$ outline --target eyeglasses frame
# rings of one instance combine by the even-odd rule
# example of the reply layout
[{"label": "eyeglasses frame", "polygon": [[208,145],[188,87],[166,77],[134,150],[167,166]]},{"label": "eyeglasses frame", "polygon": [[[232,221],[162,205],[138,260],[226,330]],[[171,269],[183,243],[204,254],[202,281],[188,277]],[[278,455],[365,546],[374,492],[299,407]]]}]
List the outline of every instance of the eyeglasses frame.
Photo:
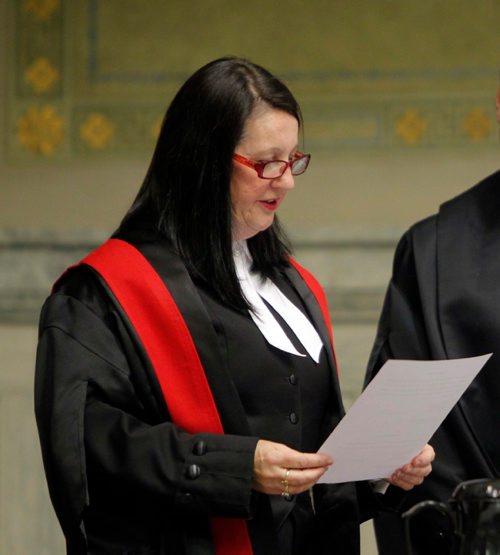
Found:
[{"label": "eyeglasses frame", "polygon": [[[299,173],[294,174],[292,170],[292,175],[296,176],[304,173],[307,169],[311,158],[311,154],[305,154],[296,150],[293,160],[289,161],[281,160],[255,161],[245,157],[236,153],[233,154],[233,159],[237,162],[255,170],[259,178],[268,180],[281,178],[288,168],[292,169],[292,164],[301,159],[307,157],[308,160],[304,170]],[[284,164],[282,173],[280,175],[273,177],[266,177],[262,175],[266,164],[280,162]]]}]

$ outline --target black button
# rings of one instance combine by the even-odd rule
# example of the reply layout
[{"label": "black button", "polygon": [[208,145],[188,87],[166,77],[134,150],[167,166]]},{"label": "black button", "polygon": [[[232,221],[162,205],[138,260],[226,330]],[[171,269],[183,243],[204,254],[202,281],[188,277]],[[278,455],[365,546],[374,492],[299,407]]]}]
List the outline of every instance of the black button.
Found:
[{"label": "black button", "polygon": [[290,384],[292,385],[296,385],[297,383],[297,377],[296,375],[292,373],[289,377],[288,379]]},{"label": "black button", "polygon": [[186,505],[192,503],[193,499],[193,497],[191,493],[187,492],[180,494],[179,502]]},{"label": "black button", "polygon": [[207,446],[205,442],[201,440],[197,442],[196,442],[193,447],[193,454],[201,456],[205,454],[207,451]]},{"label": "black button", "polygon": [[193,480],[198,478],[199,477],[201,473],[201,469],[198,465],[194,464],[192,464],[187,468],[187,472],[186,473],[188,478]]},{"label": "black button", "polygon": [[285,499],[284,500],[289,502],[293,501],[294,497],[294,496],[290,494],[286,494],[281,496]]},{"label": "black button", "polygon": [[289,415],[289,421],[293,424],[297,424],[298,420],[298,416],[295,412],[291,412]]}]

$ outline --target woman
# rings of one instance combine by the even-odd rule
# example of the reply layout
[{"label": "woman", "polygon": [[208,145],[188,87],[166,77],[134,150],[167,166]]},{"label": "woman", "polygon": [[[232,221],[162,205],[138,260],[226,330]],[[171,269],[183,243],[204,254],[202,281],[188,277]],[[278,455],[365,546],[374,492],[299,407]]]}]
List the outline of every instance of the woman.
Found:
[{"label": "woman", "polygon": [[[113,239],[63,275],[42,310],[36,379],[36,410],[46,472],[52,499],[66,537],[69,553],[199,554],[358,553],[358,522],[377,511],[381,503],[368,484],[314,485],[333,461],[329,456],[315,452],[343,415],[324,297],[313,277],[289,259],[289,250],[275,213],[294,183],[294,176],[305,172],[310,157],[297,150],[300,121],[299,107],[286,86],[261,67],[239,58],[224,58],[202,67],[184,83],[167,111],[150,168],[136,200]],[[390,483],[409,490],[429,473],[433,452],[428,446],[417,458],[394,474]]]}]

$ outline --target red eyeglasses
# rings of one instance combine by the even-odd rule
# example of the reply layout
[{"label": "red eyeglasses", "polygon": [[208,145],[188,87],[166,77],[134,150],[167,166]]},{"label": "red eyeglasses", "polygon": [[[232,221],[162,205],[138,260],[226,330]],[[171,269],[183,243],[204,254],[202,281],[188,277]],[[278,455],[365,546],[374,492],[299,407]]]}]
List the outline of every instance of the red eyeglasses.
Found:
[{"label": "red eyeglasses", "polygon": [[284,174],[288,167],[290,167],[292,175],[296,176],[304,173],[309,165],[311,155],[302,153],[297,151],[291,161],[276,160],[264,161],[254,161],[238,154],[233,154],[233,159],[237,162],[255,170],[259,177],[263,179],[275,179],[279,178]]}]

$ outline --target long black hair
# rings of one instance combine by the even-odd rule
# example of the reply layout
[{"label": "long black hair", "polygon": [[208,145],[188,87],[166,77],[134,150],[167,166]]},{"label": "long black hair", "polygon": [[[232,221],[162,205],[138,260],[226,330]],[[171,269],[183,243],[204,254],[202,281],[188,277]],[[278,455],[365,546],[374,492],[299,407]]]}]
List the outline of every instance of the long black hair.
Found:
[{"label": "long black hair", "polygon": [[[129,215],[142,205],[147,207],[158,231],[172,242],[193,277],[204,280],[223,302],[241,311],[249,308],[237,280],[232,254],[230,185],[234,151],[243,134],[245,123],[259,101],[295,116],[300,126],[302,120],[298,104],[286,85],[262,67],[241,58],[225,57],[211,62],[196,71],[182,86],[171,103],[166,113],[148,172]],[[276,218],[271,226],[248,240],[248,245],[254,261],[254,269],[271,278],[279,267],[288,264],[289,244]]]}]

